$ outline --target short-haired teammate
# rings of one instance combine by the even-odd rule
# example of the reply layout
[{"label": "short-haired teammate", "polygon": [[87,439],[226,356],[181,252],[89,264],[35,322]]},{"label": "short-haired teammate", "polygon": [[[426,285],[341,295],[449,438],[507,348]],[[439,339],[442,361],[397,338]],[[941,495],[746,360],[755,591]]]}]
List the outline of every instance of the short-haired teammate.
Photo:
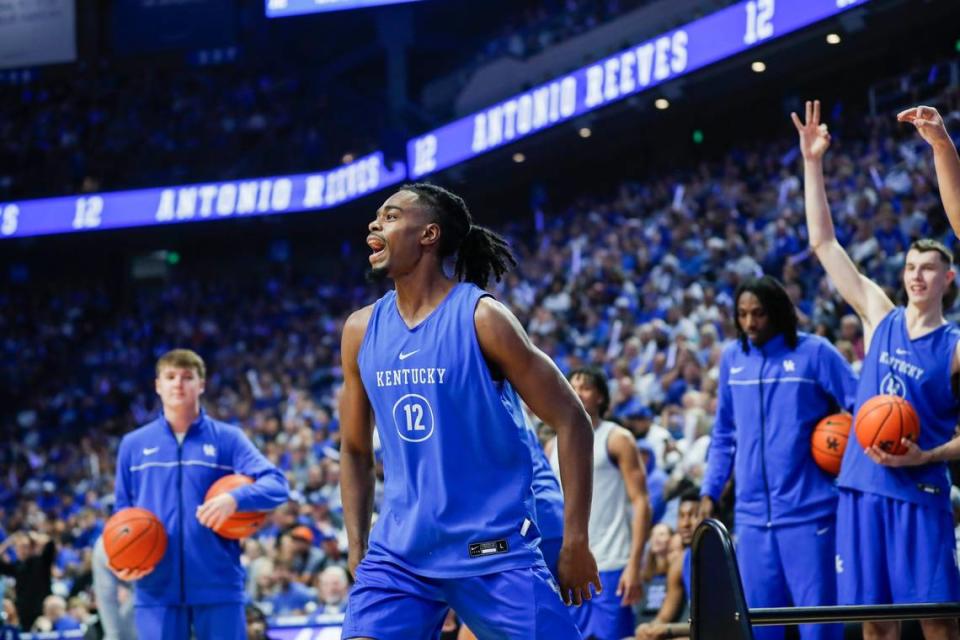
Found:
[{"label": "short-haired teammate", "polygon": [[[920,449],[936,449],[952,439],[960,406],[957,394],[957,373],[960,368],[960,330],[943,318],[944,300],[955,277],[949,250],[934,240],[918,240],[907,251],[902,279],[909,303],[897,308],[878,285],[861,274],[835,236],[824,183],[822,159],[831,142],[826,125],[820,123],[820,103],[807,101],[805,123],[792,113],[805,163],[805,196],[809,241],[837,290],[862,319],[866,351],[856,400],[858,407],[877,394],[891,394],[906,398],[920,416]],[[890,468],[870,459],[851,434],[838,481],[840,492],[837,521],[837,548],[838,598],[841,604],[879,604],[957,601],[960,597],[960,575],[957,568],[948,471],[939,455],[916,467]],[[955,618],[920,622],[927,640],[959,637]],[[868,622],[863,624],[865,638],[898,638],[898,622]]]},{"label": "short-haired teammate", "polygon": [[[372,274],[392,279],[396,287],[377,302],[350,315],[343,330],[342,355],[344,382],[340,402],[343,509],[350,547],[350,566],[356,578],[347,609],[343,638],[430,639],[438,633],[448,607],[452,607],[479,638],[580,638],[563,601],[579,604],[590,596],[589,585],[599,586],[596,564],[589,550],[588,527],[592,481],[589,460],[577,454],[593,445],[589,417],[553,362],[531,344],[515,317],[482,289],[491,276],[499,278],[514,262],[505,240],[474,223],[463,200],[441,187],[422,183],[405,186],[385,201],[368,227]],[[538,548],[540,535],[535,520],[531,454],[524,440],[525,424],[517,392],[537,415],[552,425],[559,433],[564,485],[570,487],[565,499],[563,546],[559,558],[560,594]],[[382,444],[385,482],[382,511],[371,532],[374,420]],[[455,258],[453,279],[443,271],[446,258]]]},{"label": "short-haired teammate", "polygon": [[[735,291],[734,302],[738,340],[727,346],[720,360],[717,411],[702,490],[701,517],[710,517],[732,470],[736,485],[735,517],[738,558],[748,607],[821,606],[836,604],[835,554],[835,517],[837,498],[832,479],[816,465],[810,451],[811,433],[820,419],[841,409],[853,411],[858,380],[842,355],[826,339],[798,331],[798,313],[783,285],[771,276],[744,280]],[[801,637],[806,640],[842,638],[843,625],[801,625]],[[784,627],[755,627],[756,638],[773,640],[784,637]]]},{"label": "short-haired teammate", "polygon": [[[162,521],[168,537],[166,554],[152,570],[113,570],[121,580],[136,581],[134,620],[140,640],[237,639],[247,638],[244,605],[245,572],[240,563],[240,543],[218,536],[213,530],[237,511],[270,510],[288,499],[287,479],[255,447],[239,428],[210,418],[199,404],[205,385],[205,364],[197,353],[178,348],[163,355],[157,362],[155,387],[164,411],[158,418],[124,436],[119,447],[116,475],[116,510],[134,506],[150,510]],[[218,478],[235,472],[252,477],[255,482],[204,501],[207,490]]]},{"label": "short-haired teammate", "polygon": [[[632,605],[642,599],[642,572],[643,552],[650,525],[651,511],[646,484],[646,474],[632,433],[614,422],[602,419],[610,406],[610,393],[604,372],[593,368],[574,369],[568,377],[589,416],[594,429],[594,440],[590,457],[593,465],[593,490],[589,523],[590,545],[598,566],[603,593],[572,612],[583,637],[599,640],[617,640],[632,634],[635,623]],[[546,452],[555,471],[561,470],[555,438],[547,443]],[[569,486],[563,482],[562,488],[565,493]]]}]

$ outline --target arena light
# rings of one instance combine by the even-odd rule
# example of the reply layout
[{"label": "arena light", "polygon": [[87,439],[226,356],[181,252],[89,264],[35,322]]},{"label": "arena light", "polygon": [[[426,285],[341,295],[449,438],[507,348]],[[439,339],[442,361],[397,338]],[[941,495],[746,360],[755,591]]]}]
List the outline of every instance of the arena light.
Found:
[{"label": "arena light", "polygon": [[526,158],[524,154],[522,153],[518,152],[514,154],[512,158],[514,162],[519,164],[525,162]]},{"label": "arena light", "polygon": [[692,139],[695,144],[702,144],[704,141],[704,135],[703,130],[697,129],[692,132]]},{"label": "arena light", "polygon": [[754,61],[751,65],[751,70],[756,73],[762,73],[766,70],[766,66],[764,62],[760,61]]},{"label": "arena light", "polygon": [[591,129],[587,127],[583,127],[579,129],[578,133],[580,137],[585,139],[591,137],[592,133]]},{"label": "arena light", "polygon": [[355,159],[355,157],[353,154],[348,152],[349,153],[345,153],[342,157],[342,163],[344,164],[348,164],[352,163]]},{"label": "arena light", "polygon": [[659,110],[665,110],[670,107],[670,102],[665,98],[659,98],[655,101],[654,106]]},{"label": "arena light", "polygon": [[831,45],[835,45],[841,43],[841,36],[836,33],[831,33],[826,35],[826,42]]}]

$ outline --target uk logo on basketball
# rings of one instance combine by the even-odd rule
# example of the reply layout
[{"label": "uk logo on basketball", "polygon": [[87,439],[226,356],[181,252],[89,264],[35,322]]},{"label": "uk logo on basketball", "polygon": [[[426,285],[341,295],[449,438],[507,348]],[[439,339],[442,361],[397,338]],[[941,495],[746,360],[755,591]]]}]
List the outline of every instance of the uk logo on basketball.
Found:
[{"label": "uk logo on basketball", "polygon": [[892,395],[905,398],[906,394],[906,389],[904,381],[890,372],[881,381],[879,390],[881,394]]}]

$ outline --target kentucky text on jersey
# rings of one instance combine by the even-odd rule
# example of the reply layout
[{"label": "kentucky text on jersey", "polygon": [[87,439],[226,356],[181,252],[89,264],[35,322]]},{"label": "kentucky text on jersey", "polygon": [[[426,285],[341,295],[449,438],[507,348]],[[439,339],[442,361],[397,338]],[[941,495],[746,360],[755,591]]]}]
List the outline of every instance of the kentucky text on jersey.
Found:
[{"label": "kentucky text on jersey", "polygon": [[407,368],[376,371],[376,377],[377,387],[387,387],[414,384],[418,385],[425,384],[429,385],[436,384],[443,384],[446,368],[429,367],[427,368]]},{"label": "kentucky text on jersey", "polygon": [[921,379],[924,373],[924,369],[909,363],[904,360],[891,356],[888,351],[883,351],[880,356],[880,363],[883,365],[888,365],[893,371],[910,377],[917,380]]}]

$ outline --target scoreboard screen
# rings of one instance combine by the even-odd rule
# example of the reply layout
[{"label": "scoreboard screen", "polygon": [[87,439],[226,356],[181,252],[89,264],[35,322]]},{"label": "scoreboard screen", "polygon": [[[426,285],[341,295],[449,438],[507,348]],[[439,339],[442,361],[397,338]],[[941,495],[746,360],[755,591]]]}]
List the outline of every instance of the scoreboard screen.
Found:
[{"label": "scoreboard screen", "polygon": [[421,0],[266,0],[266,17],[273,18],[336,11],[368,8],[385,5],[413,2]]}]

